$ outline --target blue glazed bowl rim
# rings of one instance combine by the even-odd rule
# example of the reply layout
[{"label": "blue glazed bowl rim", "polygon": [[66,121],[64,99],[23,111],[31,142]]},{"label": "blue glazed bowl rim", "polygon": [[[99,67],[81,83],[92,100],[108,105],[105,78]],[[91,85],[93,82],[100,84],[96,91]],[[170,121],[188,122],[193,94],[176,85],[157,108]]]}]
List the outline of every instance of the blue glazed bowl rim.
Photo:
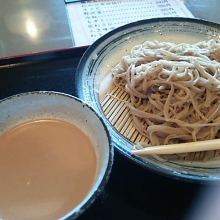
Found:
[{"label": "blue glazed bowl rim", "polygon": [[[84,70],[84,67],[87,61],[90,56],[103,41],[112,37],[118,33],[128,30],[133,27],[149,24],[154,24],[154,25],[158,22],[178,22],[176,23],[187,22],[193,24],[199,24],[207,26],[218,29],[220,33],[220,24],[196,18],[174,17],[167,17],[163,18],[155,18],[142,20],[134,22],[124,25],[109,32],[101,37],[92,44],[86,51],[82,57],[77,67],[75,78],[75,94],[83,100],[84,96],[80,82],[82,81],[82,74]],[[204,176],[200,175],[200,176],[187,173],[179,172],[174,172],[170,169],[162,169],[154,164],[148,163],[143,159],[133,154],[127,149],[114,141],[113,142],[114,146],[118,152],[127,158],[132,162],[136,164],[141,166],[142,168],[149,169],[159,174],[174,178],[175,179],[182,180],[190,182],[207,183],[218,182],[220,181],[220,177],[216,177],[204,175]],[[104,122],[108,124],[108,120],[104,118]]]}]

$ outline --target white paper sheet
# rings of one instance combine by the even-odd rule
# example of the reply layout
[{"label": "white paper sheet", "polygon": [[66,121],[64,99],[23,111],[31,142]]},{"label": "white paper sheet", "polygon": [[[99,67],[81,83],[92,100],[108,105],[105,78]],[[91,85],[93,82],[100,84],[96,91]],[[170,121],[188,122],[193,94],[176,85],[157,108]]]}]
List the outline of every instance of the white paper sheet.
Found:
[{"label": "white paper sheet", "polygon": [[152,18],[159,17],[194,17],[191,13],[184,5],[180,0],[92,0],[68,4],[67,7],[69,18],[74,40],[75,40],[75,46],[91,45],[95,40],[111,30],[128,23],[133,22],[139,20]]}]

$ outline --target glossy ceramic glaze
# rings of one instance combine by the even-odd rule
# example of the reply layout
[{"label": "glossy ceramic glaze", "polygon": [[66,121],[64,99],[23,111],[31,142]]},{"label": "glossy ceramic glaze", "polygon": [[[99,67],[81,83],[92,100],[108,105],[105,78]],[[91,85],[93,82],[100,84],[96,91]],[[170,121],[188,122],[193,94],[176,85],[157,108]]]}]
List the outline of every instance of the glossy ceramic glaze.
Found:
[{"label": "glossy ceramic glaze", "polygon": [[60,120],[76,126],[84,132],[89,138],[95,148],[97,160],[97,166],[95,180],[90,191],[80,204],[72,209],[69,213],[62,217],[62,219],[75,218],[85,211],[102,190],[109,176],[113,160],[113,150],[107,130],[102,120],[95,112],[92,108],[77,98],[62,93],[48,92],[31,92],[29,93],[25,93],[9,97],[0,101],[0,107],[1,111],[0,118],[0,134],[4,133],[14,127],[27,122],[41,120]]}]

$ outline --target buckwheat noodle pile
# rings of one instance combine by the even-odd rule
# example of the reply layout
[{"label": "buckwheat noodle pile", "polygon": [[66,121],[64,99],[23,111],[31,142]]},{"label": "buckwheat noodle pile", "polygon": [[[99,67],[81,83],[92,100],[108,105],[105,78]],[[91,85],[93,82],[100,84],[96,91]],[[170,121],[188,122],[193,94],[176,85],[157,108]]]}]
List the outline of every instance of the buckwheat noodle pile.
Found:
[{"label": "buckwheat noodle pile", "polygon": [[133,47],[130,54],[123,57],[119,64],[114,67],[111,72],[113,81],[115,85],[124,89],[130,95],[130,101],[128,105],[135,126],[138,131],[149,139],[149,145],[156,145],[180,143],[213,139],[220,137],[220,43],[214,40],[210,40],[192,44],[187,44],[183,43],[179,44],[167,42],[151,41],[147,41],[140,45]]}]

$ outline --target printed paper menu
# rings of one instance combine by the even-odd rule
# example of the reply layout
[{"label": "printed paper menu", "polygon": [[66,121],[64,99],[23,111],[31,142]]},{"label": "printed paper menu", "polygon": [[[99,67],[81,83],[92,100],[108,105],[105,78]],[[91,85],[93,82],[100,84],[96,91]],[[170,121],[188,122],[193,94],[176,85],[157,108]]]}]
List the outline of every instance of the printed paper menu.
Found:
[{"label": "printed paper menu", "polygon": [[116,28],[125,24],[139,20],[152,18],[159,17],[194,17],[191,13],[184,5],[180,0],[154,0],[156,1],[148,0],[120,0],[116,1],[112,0],[92,0],[88,1],[80,1],[82,2],[68,4],[67,7],[70,23],[72,29],[73,37],[75,42],[75,46],[90,45],[97,39],[106,33]]}]

